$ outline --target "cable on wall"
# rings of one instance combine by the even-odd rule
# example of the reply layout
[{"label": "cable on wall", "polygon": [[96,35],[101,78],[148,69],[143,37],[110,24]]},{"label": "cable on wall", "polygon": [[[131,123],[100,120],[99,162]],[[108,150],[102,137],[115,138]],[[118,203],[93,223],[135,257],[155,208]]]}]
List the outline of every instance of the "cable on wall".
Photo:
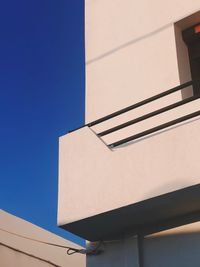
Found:
[{"label": "cable on wall", "polygon": [[77,253],[84,254],[88,254],[89,252],[90,256],[93,252],[94,254],[96,249],[94,246],[93,250],[91,249],[80,249],[74,248],[67,246],[57,244],[43,241],[32,238],[22,235],[0,228],[1,231],[14,235],[18,237],[23,238],[27,240],[35,241],[35,242],[48,245],[67,249],[67,255],[71,255]]}]

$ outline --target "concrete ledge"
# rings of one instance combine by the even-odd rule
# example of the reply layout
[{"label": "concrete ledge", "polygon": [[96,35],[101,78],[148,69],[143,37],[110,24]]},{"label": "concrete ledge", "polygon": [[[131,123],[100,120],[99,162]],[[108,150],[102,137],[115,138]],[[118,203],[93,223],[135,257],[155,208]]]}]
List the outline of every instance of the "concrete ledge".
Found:
[{"label": "concrete ledge", "polygon": [[182,225],[200,220],[200,184],[179,190],[130,205],[83,219],[78,221],[60,226],[62,228],[86,239],[91,241],[119,239],[131,235],[140,234],[145,235],[179,226]]}]

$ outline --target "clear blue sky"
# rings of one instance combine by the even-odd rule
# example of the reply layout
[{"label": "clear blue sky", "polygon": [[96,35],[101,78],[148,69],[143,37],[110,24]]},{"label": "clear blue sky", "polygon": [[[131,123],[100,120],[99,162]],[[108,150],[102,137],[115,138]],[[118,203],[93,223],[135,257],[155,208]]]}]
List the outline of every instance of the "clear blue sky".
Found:
[{"label": "clear blue sky", "polygon": [[58,178],[58,137],[64,134],[70,130],[83,124],[84,120],[84,0],[7,0],[1,1],[0,16],[0,126],[0,175],[1,179],[0,192],[0,198],[1,208],[73,241],[83,243],[80,239],[56,227]]}]

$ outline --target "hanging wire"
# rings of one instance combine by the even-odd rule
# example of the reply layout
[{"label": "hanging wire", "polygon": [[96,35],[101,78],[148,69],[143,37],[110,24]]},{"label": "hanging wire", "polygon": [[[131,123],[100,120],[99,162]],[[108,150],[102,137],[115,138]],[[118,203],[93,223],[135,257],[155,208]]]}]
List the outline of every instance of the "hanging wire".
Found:
[{"label": "hanging wire", "polygon": [[[36,239],[32,238],[22,235],[0,228],[1,231],[14,235],[18,237],[33,241],[34,241],[38,243],[44,244],[61,248],[67,249],[67,255],[72,255],[76,253],[82,254],[85,255],[97,255],[103,252],[104,249],[101,247],[105,244],[118,242],[122,240],[123,239],[119,239],[103,241],[91,242],[87,249],[79,249],[67,246],[57,244],[43,241]],[[135,237],[135,235],[133,236],[126,237],[126,239],[129,239]]]},{"label": "hanging wire", "polygon": [[67,246],[57,244],[43,241],[36,239],[32,238],[22,235],[0,228],[1,231],[14,235],[18,237],[23,238],[27,240],[35,241],[35,242],[48,245],[58,247],[67,249],[67,254],[70,255],[74,254],[75,253],[86,254],[86,249],[80,249],[74,248]]}]

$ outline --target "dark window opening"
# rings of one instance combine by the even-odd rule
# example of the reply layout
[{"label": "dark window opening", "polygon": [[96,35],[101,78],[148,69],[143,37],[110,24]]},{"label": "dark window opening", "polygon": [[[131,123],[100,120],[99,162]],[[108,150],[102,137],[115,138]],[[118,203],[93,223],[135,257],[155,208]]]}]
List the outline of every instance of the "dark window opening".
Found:
[{"label": "dark window opening", "polygon": [[[200,23],[197,24],[187,29],[182,32],[183,39],[187,46],[188,50],[189,57],[190,63],[191,72],[192,80],[197,81],[195,80],[200,80]],[[193,88],[194,95],[200,95],[200,88],[199,83],[196,83]]]}]

